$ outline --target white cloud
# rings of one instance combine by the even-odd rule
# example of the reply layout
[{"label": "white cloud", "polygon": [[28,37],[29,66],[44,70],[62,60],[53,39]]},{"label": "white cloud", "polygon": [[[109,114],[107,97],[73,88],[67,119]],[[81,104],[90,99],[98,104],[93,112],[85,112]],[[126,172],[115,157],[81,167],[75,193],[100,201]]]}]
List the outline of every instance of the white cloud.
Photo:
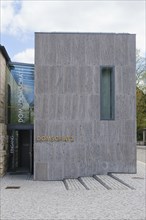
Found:
[{"label": "white cloud", "polygon": [[[144,53],[145,43],[145,1],[134,0],[128,1],[73,1],[42,1],[36,0],[24,1],[26,0],[18,1],[13,0],[11,1],[6,1],[2,0],[2,2],[9,2],[2,5],[2,31],[8,34],[12,34],[23,38],[30,33],[37,31],[42,31],[46,32],[55,31],[71,31],[104,32],[120,32],[137,33],[137,48],[141,49]],[[19,2],[19,11],[17,8]]]},{"label": "white cloud", "polygon": [[19,53],[15,55],[12,59],[12,61],[26,63],[34,63],[34,49],[32,48],[28,48],[30,49],[26,49],[26,50]]},{"label": "white cloud", "polygon": [[11,23],[10,21],[13,19],[14,15],[13,1],[2,1],[1,4],[1,20],[2,18],[1,23],[1,32],[6,32],[6,34],[8,30]]}]

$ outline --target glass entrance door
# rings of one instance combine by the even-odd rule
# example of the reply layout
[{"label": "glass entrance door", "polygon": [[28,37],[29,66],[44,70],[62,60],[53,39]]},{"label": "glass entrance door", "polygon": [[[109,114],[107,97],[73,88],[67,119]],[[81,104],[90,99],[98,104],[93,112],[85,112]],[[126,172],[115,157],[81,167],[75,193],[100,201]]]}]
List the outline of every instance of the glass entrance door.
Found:
[{"label": "glass entrance door", "polygon": [[28,172],[32,173],[33,169],[33,130],[13,130],[9,131],[9,171],[20,172]]},{"label": "glass entrance door", "polygon": [[29,172],[30,166],[30,153],[29,155],[30,151],[30,131],[28,130],[21,130],[23,131],[19,131],[18,141],[19,151],[18,159],[18,163],[19,167],[18,165],[19,170],[25,171]]}]

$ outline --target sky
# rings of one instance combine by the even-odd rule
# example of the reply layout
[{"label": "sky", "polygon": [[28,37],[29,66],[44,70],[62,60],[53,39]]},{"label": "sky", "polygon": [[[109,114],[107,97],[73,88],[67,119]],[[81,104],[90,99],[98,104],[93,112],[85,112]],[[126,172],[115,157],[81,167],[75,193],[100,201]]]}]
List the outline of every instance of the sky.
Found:
[{"label": "sky", "polygon": [[0,42],[6,49],[12,61],[34,63],[34,32],[94,32],[127,33],[136,34],[136,48],[140,50],[141,57],[146,55],[145,37],[146,35],[145,25],[146,15],[146,0],[97,0],[67,0],[63,1],[51,0],[0,0]]}]

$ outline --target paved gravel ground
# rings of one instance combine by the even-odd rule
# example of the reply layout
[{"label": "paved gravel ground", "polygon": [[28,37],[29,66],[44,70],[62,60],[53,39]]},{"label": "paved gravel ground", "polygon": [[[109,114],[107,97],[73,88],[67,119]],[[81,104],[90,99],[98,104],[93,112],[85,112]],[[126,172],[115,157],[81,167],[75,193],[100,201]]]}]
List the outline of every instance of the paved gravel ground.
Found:
[{"label": "paved gravel ground", "polygon": [[142,162],[145,162],[146,164],[146,146],[137,146],[137,159]]},{"label": "paved gravel ground", "polygon": [[[82,178],[62,181],[33,181],[31,175],[7,175],[1,179],[1,216],[0,220],[29,220],[33,219],[40,220],[67,220],[71,219],[86,220],[94,219],[105,220],[146,220],[146,205],[145,194],[146,190],[145,186],[146,166],[143,162],[138,162],[137,174],[112,174],[112,176],[106,175],[97,175],[93,177]],[[21,187],[18,189],[5,189],[9,186],[16,186]]]}]

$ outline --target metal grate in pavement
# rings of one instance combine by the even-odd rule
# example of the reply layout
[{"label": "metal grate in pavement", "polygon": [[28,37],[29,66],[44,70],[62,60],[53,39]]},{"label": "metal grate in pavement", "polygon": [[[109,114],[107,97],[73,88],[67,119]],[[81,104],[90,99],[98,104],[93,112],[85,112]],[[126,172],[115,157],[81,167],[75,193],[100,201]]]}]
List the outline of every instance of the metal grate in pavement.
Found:
[{"label": "metal grate in pavement", "polygon": [[4,189],[20,189],[20,186],[8,186]]}]

